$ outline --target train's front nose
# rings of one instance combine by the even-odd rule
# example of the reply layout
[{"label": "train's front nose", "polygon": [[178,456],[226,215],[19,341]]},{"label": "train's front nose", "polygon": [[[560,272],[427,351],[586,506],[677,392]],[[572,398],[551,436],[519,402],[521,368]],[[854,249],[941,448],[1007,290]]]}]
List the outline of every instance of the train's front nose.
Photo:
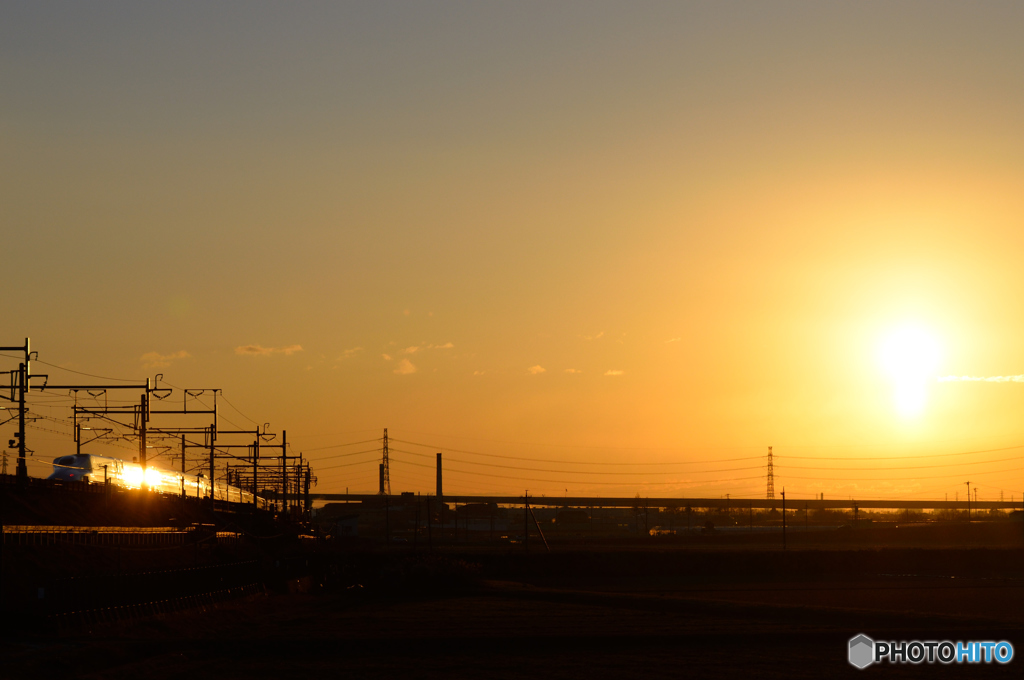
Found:
[{"label": "train's front nose", "polygon": [[47,479],[51,479],[73,481],[80,481],[87,473],[76,456],[64,456],[53,460],[54,471]]}]

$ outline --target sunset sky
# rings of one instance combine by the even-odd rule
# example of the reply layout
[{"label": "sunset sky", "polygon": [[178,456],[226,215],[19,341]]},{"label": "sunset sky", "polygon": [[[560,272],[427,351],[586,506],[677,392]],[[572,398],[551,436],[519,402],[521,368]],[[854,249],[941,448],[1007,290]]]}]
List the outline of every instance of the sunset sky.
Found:
[{"label": "sunset sky", "polygon": [[[549,3],[4,3],[0,9],[0,215],[3,243],[2,346],[31,340],[42,361],[100,376],[143,379],[161,372],[174,386],[220,387],[231,404],[222,413],[240,425],[267,422],[313,460],[321,492],[376,492],[379,454],[371,440],[390,430],[392,491],[433,491],[433,452],[451,461],[444,483],[452,493],[764,497],[767,446],[776,452],[776,488],[794,496],[953,498],[968,479],[990,501],[1024,493],[1024,7],[1018,3],[865,2],[606,3],[592,1]],[[43,462],[75,450],[66,424],[38,420],[28,443]],[[86,378],[35,365],[63,381]],[[38,412],[65,419],[66,408]]]}]

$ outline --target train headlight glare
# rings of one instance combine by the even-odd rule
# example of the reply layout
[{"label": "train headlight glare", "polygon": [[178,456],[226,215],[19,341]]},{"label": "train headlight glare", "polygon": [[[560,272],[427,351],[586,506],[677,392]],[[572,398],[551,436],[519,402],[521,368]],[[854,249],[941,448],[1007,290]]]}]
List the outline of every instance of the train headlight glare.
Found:
[{"label": "train headlight glare", "polygon": [[143,473],[142,468],[136,465],[131,466],[125,466],[124,472],[123,474],[126,485],[130,488],[136,488],[141,486],[143,478]]}]

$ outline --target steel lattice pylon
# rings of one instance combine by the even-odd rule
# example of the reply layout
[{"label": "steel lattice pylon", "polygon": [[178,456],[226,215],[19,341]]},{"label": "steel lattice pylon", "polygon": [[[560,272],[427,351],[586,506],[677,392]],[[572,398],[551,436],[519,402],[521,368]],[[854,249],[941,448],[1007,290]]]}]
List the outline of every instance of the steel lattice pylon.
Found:
[{"label": "steel lattice pylon", "polygon": [[387,428],[384,428],[382,444],[382,456],[381,469],[380,486],[379,495],[391,495],[389,472],[389,464],[388,437]]},{"label": "steel lattice pylon", "polygon": [[767,499],[775,499],[774,489],[773,453],[773,447],[769,445],[768,450],[767,475]]}]

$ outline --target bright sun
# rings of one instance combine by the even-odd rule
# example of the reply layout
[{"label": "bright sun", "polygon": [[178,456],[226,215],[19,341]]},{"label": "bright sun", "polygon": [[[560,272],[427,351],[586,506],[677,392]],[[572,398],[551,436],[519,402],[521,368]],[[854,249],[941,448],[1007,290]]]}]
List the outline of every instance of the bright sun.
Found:
[{"label": "bright sun", "polygon": [[902,415],[908,417],[916,416],[922,413],[927,402],[928,385],[933,380],[940,356],[940,347],[934,336],[925,329],[915,326],[903,326],[889,333],[883,340],[880,346],[880,358],[883,366],[894,383],[894,400],[897,411]]}]

